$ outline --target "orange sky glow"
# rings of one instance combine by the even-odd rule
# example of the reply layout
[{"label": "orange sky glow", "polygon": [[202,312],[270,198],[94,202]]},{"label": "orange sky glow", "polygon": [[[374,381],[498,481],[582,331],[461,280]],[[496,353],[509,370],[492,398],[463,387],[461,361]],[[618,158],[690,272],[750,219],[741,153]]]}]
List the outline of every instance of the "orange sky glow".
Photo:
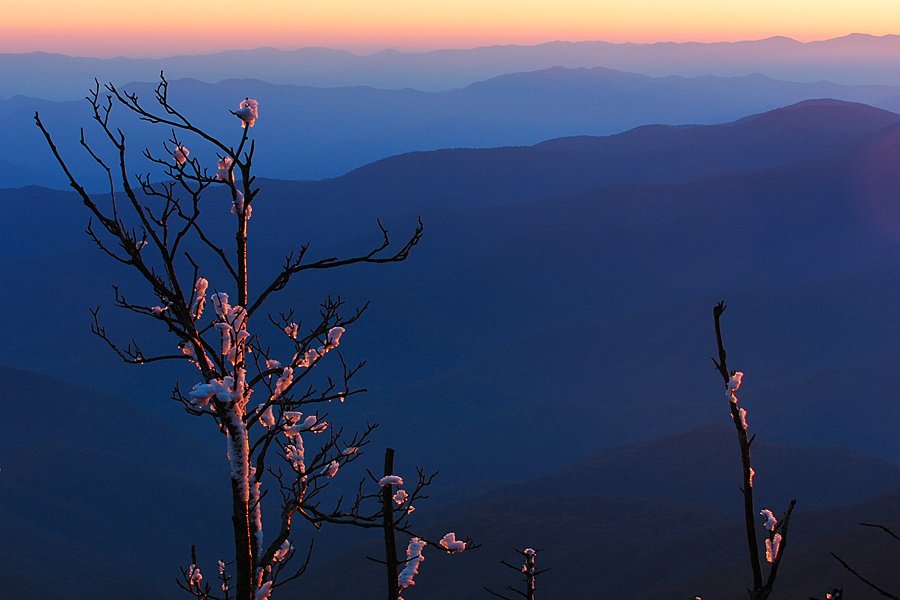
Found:
[{"label": "orange sky glow", "polygon": [[598,0],[435,0],[428,2],[405,0],[337,0],[327,3],[297,2],[293,0],[259,0],[253,3],[225,0],[170,4],[147,10],[135,10],[133,5],[115,0],[31,0],[6,9],[0,28],[0,52],[46,51],[86,56],[168,56],[270,46],[287,49],[311,46],[362,48],[463,48],[499,44],[534,44],[557,40],[602,40],[616,42],[694,41],[704,42],[749,40],[781,35],[804,41],[837,37],[853,33],[880,35],[900,33],[900,4],[894,0],[814,0],[733,0],[727,3],[720,0],[633,0],[627,3]]}]

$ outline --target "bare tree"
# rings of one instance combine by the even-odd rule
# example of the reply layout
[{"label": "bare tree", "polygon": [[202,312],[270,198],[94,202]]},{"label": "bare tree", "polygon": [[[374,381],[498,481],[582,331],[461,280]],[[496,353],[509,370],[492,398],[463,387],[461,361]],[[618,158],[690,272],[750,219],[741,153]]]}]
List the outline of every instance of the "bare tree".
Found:
[{"label": "bare tree", "polygon": [[[152,300],[131,301],[115,286],[114,305],[151,320],[175,337],[170,350],[150,354],[134,340],[123,345],[107,334],[95,309],[92,331],[129,365],[161,361],[183,361],[197,368],[201,381],[187,390],[176,384],[171,396],[190,414],[210,421],[226,439],[231,471],[231,521],[234,543],[234,561],[218,563],[220,584],[214,589],[202,576],[194,550],[178,584],[197,598],[248,600],[268,599],[272,589],[301,574],[310,558],[286,571],[295,551],[291,541],[295,516],[319,527],[329,522],[410,533],[407,516],[431,479],[422,473],[397,505],[383,502],[384,488],[361,481],[354,499],[338,498],[326,506],[321,497],[341,468],[358,458],[376,425],[348,434],[330,424],[316,407],[366,391],[351,384],[362,364],[348,365],[339,347],[344,330],[358,319],[366,307],[346,311],[340,298],[326,298],[311,325],[304,327],[292,310],[257,319],[265,304],[301,273],[356,264],[380,264],[404,261],[422,236],[422,221],[398,248],[379,221],[380,235],[369,251],[351,256],[308,259],[308,244],[288,255],[277,274],[257,291],[248,284],[248,225],[258,193],[253,172],[255,143],[249,135],[259,113],[256,100],[245,99],[231,115],[242,128],[236,145],[230,145],[204,131],[168,102],[169,82],[162,76],[154,93],[155,108],[147,108],[136,94],[97,84],[88,97],[94,120],[116,158],[107,160],[81,136],[81,145],[109,176],[108,196],[88,193],[68,167],[37,113],[35,119],[62,170],[92,217],[86,232],[105,254],[137,273]],[[166,175],[161,183],[130,172],[125,134],[110,121],[115,107],[172,132],[159,154],[145,149],[143,157]],[[205,194],[216,188],[228,191],[234,226],[233,245],[215,239],[203,225],[208,209]],[[216,170],[204,165],[185,147],[185,138],[210,146],[219,158]],[[280,506],[275,526],[263,530],[263,500],[277,494]],[[202,254],[211,256],[228,278],[213,283],[203,276],[214,269],[194,259]],[[328,361],[333,375],[318,376],[316,367]],[[264,327],[277,338],[273,345],[263,341]],[[314,437],[320,442],[312,453],[304,446]]]},{"label": "bare tree", "polygon": [[742,467],[742,491],[744,502],[744,518],[753,582],[753,587],[749,592],[751,600],[766,600],[771,593],[786,548],[789,522],[796,500],[791,500],[789,508],[779,522],[769,510],[764,510],[760,513],[766,517],[765,527],[768,531],[765,554],[766,560],[771,565],[768,576],[764,578],[757,531],[757,514],[754,507],[753,486],[754,472],[751,462],[751,446],[756,436],[748,437],[747,414],[744,408],[738,408],[738,400],[735,393],[740,386],[743,373],[729,370],[726,361],[726,354],[721,334],[720,319],[726,307],[723,301],[714,306],[714,321],[718,352],[718,362],[714,357],[713,361],[724,381],[732,419],[738,436]]},{"label": "bare tree", "polygon": [[[402,600],[400,595],[404,588],[414,585],[414,578],[418,573],[418,565],[424,558],[421,553],[423,548],[429,545],[450,554],[480,547],[469,538],[457,540],[454,532],[446,534],[440,541],[433,541],[419,535],[412,535],[407,548],[407,558],[401,561],[397,555],[396,532],[410,533],[408,520],[413,508],[411,504],[412,498],[406,491],[398,487],[404,484],[402,478],[394,474],[394,449],[388,447],[385,452],[384,465],[384,476],[377,480],[380,487],[381,513],[385,556],[384,560],[366,557],[385,566],[387,600]],[[430,485],[437,472],[427,476],[418,468],[418,483],[415,489],[416,496],[423,499],[427,498],[420,490]],[[376,477],[369,471],[369,476],[375,481]]]},{"label": "bare tree", "polygon": [[[536,578],[551,569],[536,570],[535,561],[537,551],[531,548],[527,548],[524,550],[515,550],[524,558],[524,564],[521,566],[516,566],[501,560],[501,564],[514,570],[522,573],[524,577],[524,589],[520,589],[510,585],[505,589],[527,600],[534,600]],[[504,600],[512,600],[504,595],[485,587],[484,589],[492,595],[500,598]]]}]

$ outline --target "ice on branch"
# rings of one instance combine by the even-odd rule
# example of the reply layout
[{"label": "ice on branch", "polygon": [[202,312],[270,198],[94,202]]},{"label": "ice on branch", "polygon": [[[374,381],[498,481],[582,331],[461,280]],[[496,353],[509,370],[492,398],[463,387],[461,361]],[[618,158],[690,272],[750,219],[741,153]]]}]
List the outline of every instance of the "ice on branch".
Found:
[{"label": "ice on branch", "polygon": [[272,581],[268,581],[260,585],[255,594],[254,600],[268,600],[271,590],[272,585]]},{"label": "ice on branch", "polygon": [[197,363],[197,357],[192,344],[187,343],[183,346],[181,346],[181,350],[184,355],[189,357],[193,362]]},{"label": "ice on branch", "polygon": [[293,548],[289,540],[285,540],[278,550],[274,553],[273,560],[276,562],[280,562],[285,559],[288,554]]},{"label": "ice on branch", "polygon": [[245,407],[250,395],[253,391],[252,388],[247,388],[246,383],[246,370],[243,368],[236,368],[235,371],[234,384],[232,398],[239,407],[243,416]]},{"label": "ice on branch", "polygon": [[405,588],[414,585],[414,578],[418,573],[418,567],[420,562],[424,560],[421,552],[426,543],[418,538],[415,537],[411,539],[406,552],[407,557],[407,561],[405,566],[398,577],[398,582],[401,588]]},{"label": "ice on branch", "polygon": [[281,364],[280,361],[269,359],[268,361],[267,359],[265,364],[267,370],[281,368]]},{"label": "ice on branch", "polygon": [[153,306],[155,307],[151,307],[150,311],[155,315],[160,315],[164,312],[166,311],[166,307],[160,306]]},{"label": "ice on branch", "polygon": [[333,327],[328,331],[327,338],[327,346],[330,348],[336,347],[340,344],[340,339],[345,330],[343,327]]},{"label": "ice on branch", "polygon": [[190,311],[192,318],[196,320],[201,317],[206,301],[206,291],[208,287],[208,282],[205,278],[200,277],[195,284],[194,291],[194,297]]},{"label": "ice on branch", "polygon": [[274,407],[270,406],[261,414],[259,419],[262,424],[267,428],[273,427],[276,423],[276,419],[274,415],[273,408]]},{"label": "ice on branch", "polygon": [[232,331],[231,326],[227,323],[215,323],[214,326],[220,333],[220,338],[221,354],[226,357],[230,352],[232,348]]},{"label": "ice on branch", "polygon": [[297,339],[296,338],[298,331],[298,325],[295,323],[291,323],[284,328],[284,333],[293,339]]},{"label": "ice on branch", "polygon": [[777,520],[774,516],[771,510],[763,509],[760,513],[761,515],[766,517],[767,521],[765,522],[764,527],[770,531],[774,531],[774,529],[777,524]]},{"label": "ice on branch", "polygon": [[[340,339],[345,330],[343,327],[332,327],[327,333],[325,345],[319,347],[314,349],[310,348],[304,353],[302,358],[297,361],[297,366],[307,368],[311,367],[316,361],[332,349],[337,347],[340,343]],[[288,335],[295,336],[296,329],[293,334],[286,328],[285,330]],[[295,325],[291,324],[292,328]]]},{"label": "ice on branch", "polygon": [[732,373],[726,387],[726,396],[732,401],[736,403],[737,399],[734,395],[734,392],[738,390],[741,384],[742,378],[744,374],[740,371]]},{"label": "ice on branch", "polygon": [[235,341],[228,354],[228,360],[233,366],[242,362],[244,354],[247,349],[247,342],[251,336],[246,330],[241,330],[234,333]]},{"label": "ice on branch", "polygon": [[342,452],[342,456],[349,456],[358,452],[358,447],[353,446],[345,448]]},{"label": "ice on branch", "polygon": [[219,292],[214,294],[210,297],[217,315],[221,318],[227,315],[230,311],[229,297],[227,293],[223,292]]},{"label": "ice on branch", "polygon": [[323,421],[317,425],[318,417],[315,415],[311,415],[301,422],[298,422],[302,415],[302,413],[294,411],[289,411],[284,413],[285,418],[293,424],[284,428],[285,435],[290,436],[296,435],[303,432],[309,431],[317,433],[323,430],[327,423]]},{"label": "ice on branch", "polygon": [[216,179],[220,181],[234,181],[234,175],[232,170],[233,159],[226,156],[218,160],[216,176]]},{"label": "ice on branch", "polygon": [[755,471],[751,466],[749,469],[748,486],[751,487],[753,486],[753,480],[755,475]]},{"label": "ice on branch", "polygon": [[228,306],[225,316],[226,320],[236,330],[243,329],[248,317],[248,316],[243,306],[238,305],[234,306]]},{"label": "ice on branch", "polygon": [[189,571],[189,580],[192,586],[199,586],[199,585],[203,578],[199,568],[196,564],[191,564]]},{"label": "ice on branch", "polygon": [[188,149],[182,145],[178,145],[175,149],[173,153],[173,158],[178,165],[182,165],[186,162],[188,157],[190,153]]},{"label": "ice on branch", "polygon": [[766,550],[766,558],[767,562],[772,563],[777,558],[782,538],[781,534],[775,534],[772,539],[765,540]]},{"label": "ice on branch", "polygon": [[236,481],[242,501],[249,503],[250,499],[249,444],[246,427],[238,413],[238,407],[234,406],[229,412],[229,419],[235,430],[235,440],[226,427],[226,453],[231,465],[231,478]]},{"label": "ice on branch", "polygon": [[526,558],[525,562],[521,568],[521,572],[525,573],[531,577],[531,587],[534,588],[534,578],[536,574],[534,565],[535,561],[534,557],[536,553],[535,549],[529,548],[523,551]]},{"label": "ice on branch", "polygon": [[440,541],[440,545],[445,548],[449,552],[461,552],[465,550],[466,546],[466,542],[457,540],[454,532],[449,532]]},{"label": "ice on branch", "polygon": [[189,393],[192,403],[199,408],[203,408],[209,401],[213,395],[217,395],[220,401],[225,402],[231,399],[233,384],[233,377],[226,377],[222,380],[212,380],[208,383],[200,383],[195,385]]},{"label": "ice on branch", "polygon": [[[532,598],[535,585],[535,579],[538,574],[535,569],[535,557],[536,551],[531,548],[527,548],[522,552],[525,556],[525,562],[520,571],[526,574],[526,578],[529,583],[530,590]],[[700,600],[698,596],[694,600]]]},{"label": "ice on branch", "polygon": [[319,353],[314,349],[309,349],[304,355],[302,359],[297,363],[299,367],[303,367],[307,368],[311,366],[319,357]]},{"label": "ice on branch", "polygon": [[332,461],[329,465],[322,470],[322,474],[328,477],[333,477],[337,472],[339,468],[338,462]]},{"label": "ice on branch", "polygon": [[242,127],[248,126],[253,127],[258,116],[258,103],[256,99],[245,98],[245,100],[241,101],[238,110],[233,113],[240,118],[242,122]]},{"label": "ice on branch", "polygon": [[744,430],[747,430],[748,426],[747,424],[746,417],[747,414],[745,409],[741,408],[739,410],[739,415],[742,426]]},{"label": "ice on branch", "polygon": [[284,393],[291,384],[293,380],[293,370],[290,366],[283,369],[282,374],[276,383],[273,393],[273,398],[278,398]]},{"label": "ice on branch", "polygon": [[403,481],[401,477],[396,475],[389,475],[381,478],[378,482],[380,486],[391,485],[403,485]]},{"label": "ice on branch", "polygon": [[301,437],[299,434],[292,436],[292,444],[285,446],[285,457],[291,464],[295,471],[301,473],[305,473],[306,469],[304,459],[305,461],[305,451]]},{"label": "ice on branch", "polygon": [[250,521],[253,525],[255,529],[254,536],[256,539],[257,551],[260,555],[264,550],[264,535],[260,505],[260,482],[256,475],[256,469],[252,465],[248,467],[249,479],[249,495]]},{"label": "ice on branch", "polygon": [[[243,216],[245,211],[244,194],[239,190],[235,190],[235,196],[231,210],[231,213]],[[252,214],[252,206],[247,205],[246,208],[246,218],[249,219]]]},{"label": "ice on branch", "polygon": [[392,498],[396,505],[401,506],[408,498],[408,494],[404,489],[399,489],[393,496]]}]

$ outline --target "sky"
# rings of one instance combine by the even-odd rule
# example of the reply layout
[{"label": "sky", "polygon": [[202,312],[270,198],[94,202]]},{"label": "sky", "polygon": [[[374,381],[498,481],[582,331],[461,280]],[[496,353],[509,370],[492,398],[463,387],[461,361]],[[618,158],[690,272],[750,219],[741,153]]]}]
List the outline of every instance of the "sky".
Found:
[{"label": "sky", "polygon": [[758,39],[779,35],[805,41],[828,39],[854,33],[881,35],[900,33],[900,3],[895,0],[702,0],[462,0],[332,0],[328,3],[291,0],[202,0],[149,4],[143,10],[120,0],[33,0],[8,3],[0,28],[0,52],[16,53],[41,51],[83,56],[157,57],[269,46],[285,49],[319,46],[375,51],[387,47],[403,49],[467,48],[499,44],[529,45],[556,40],[630,42],[682,41],[734,41]]}]

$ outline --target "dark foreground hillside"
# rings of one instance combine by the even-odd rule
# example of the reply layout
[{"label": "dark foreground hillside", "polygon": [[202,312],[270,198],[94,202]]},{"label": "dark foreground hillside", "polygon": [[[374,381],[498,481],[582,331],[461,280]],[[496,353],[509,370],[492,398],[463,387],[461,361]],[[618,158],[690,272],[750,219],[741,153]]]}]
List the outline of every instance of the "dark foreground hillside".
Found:
[{"label": "dark foreground hillside", "polygon": [[[123,588],[134,599],[173,595],[178,566],[185,566],[191,544],[196,544],[206,570],[213,571],[216,558],[228,547],[225,478],[227,467],[218,445],[190,438],[126,402],[29,372],[1,369],[8,393],[2,399],[13,434],[1,442],[0,512],[4,534],[23,543],[5,547],[0,573],[14,597],[52,599],[118,598]],[[483,547],[457,556],[442,556],[430,548],[415,587],[406,594],[432,598],[482,597],[482,585],[500,589],[516,579],[498,561],[514,559],[511,548],[541,547],[540,564],[553,568],[541,581],[541,595],[551,599],[591,594],[598,586],[619,598],[653,597],[666,587],[664,596],[697,586],[711,597],[731,597],[743,584],[743,547],[738,493],[739,463],[732,427],[723,423],[606,450],[559,471],[523,483],[500,486],[463,486],[444,491],[419,505],[416,528],[436,538],[451,530],[476,538]],[[896,488],[900,483],[900,466],[844,448],[775,446],[758,440],[754,450],[759,506],[779,511],[791,497],[798,499],[790,561],[785,568],[783,597],[792,597],[824,580],[855,590],[851,580],[825,558],[834,550],[867,567],[869,573],[891,584],[894,563],[871,559],[870,553],[888,542],[857,530],[859,520],[889,523],[900,521]],[[379,598],[382,573],[366,556],[380,556],[379,533],[347,538],[333,528],[317,533],[297,522],[297,547],[315,538],[318,556],[310,572],[283,593],[330,598]],[[57,420],[56,391],[63,386],[78,409]],[[331,537],[370,541],[341,551],[328,541]],[[30,397],[30,404],[11,402],[9,398]]]},{"label": "dark foreground hillside", "polygon": [[[741,512],[739,456],[732,426],[725,423],[608,450],[572,467],[536,480],[483,492],[440,509],[441,521],[423,527],[431,536],[462,529],[484,545],[461,555],[445,556],[430,547],[415,586],[403,597],[452,598],[489,598],[483,586],[499,591],[518,581],[517,574],[499,563],[519,560],[512,548],[539,547],[539,566],[552,569],[539,580],[539,595],[548,599],[577,597],[650,598],[686,598],[701,594],[705,598],[741,598],[750,582]],[[798,509],[792,520],[791,542],[775,598],[805,598],[842,586],[857,598],[873,598],[828,553],[837,552],[887,585],[897,585],[895,540],[860,530],[859,520],[891,524],[900,521],[900,467],[843,449],[777,446],[757,442],[754,455],[757,472],[757,505],[781,514],[790,498],[798,498]],[[381,570],[365,556],[379,557],[382,551],[376,542],[348,551],[310,573],[297,584],[297,594],[345,599],[380,597]],[[871,560],[879,551],[895,558]],[[354,568],[354,578],[340,575]]]}]

